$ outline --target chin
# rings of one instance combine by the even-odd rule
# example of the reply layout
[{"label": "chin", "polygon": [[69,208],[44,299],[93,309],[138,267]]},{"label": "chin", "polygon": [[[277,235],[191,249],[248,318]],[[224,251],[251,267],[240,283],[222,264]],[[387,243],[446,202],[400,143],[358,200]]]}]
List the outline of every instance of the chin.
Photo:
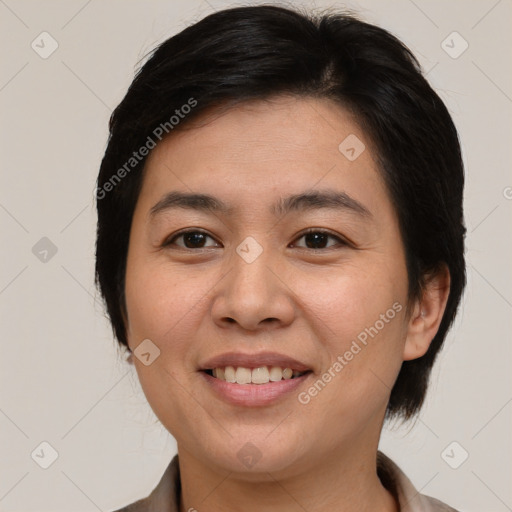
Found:
[{"label": "chin", "polygon": [[223,443],[214,450],[210,449],[202,456],[211,461],[211,466],[216,466],[223,470],[238,474],[244,479],[251,480],[260,479],[262,475],[266,475],[263,479],[268,480],[268,473],[287,472],[300,466],[299,460],[304,454],[305,447],[301,440],[286,432],[282,432],[279,436],[274,433],[269,434],[272,430],[267,427],[256,434],[253,429],[250,433],[239,433],[230,438],[227,444]]}]

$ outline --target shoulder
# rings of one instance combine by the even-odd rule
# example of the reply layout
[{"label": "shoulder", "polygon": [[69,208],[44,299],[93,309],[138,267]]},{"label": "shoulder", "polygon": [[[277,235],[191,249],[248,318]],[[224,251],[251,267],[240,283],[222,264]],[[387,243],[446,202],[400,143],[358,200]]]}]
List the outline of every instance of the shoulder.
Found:
[{"label": "shoulder", "polygon": [[439,512],[458,512],[457,510],[442,502],[434,498],[422,495],[424,499],[428,504],[430,508],[426,510],[432,511]]},{"label": "shoulder", "polygon": [[150,495],[113,512],[179,512],[179,498],[181,489],[179,472],[178,455],[176,455],[167,467],[159,482]]},{"label": "shoulder", "polygon": [[377,455],[377,472],[382,483],[395,497],[399,503],[401,512],[458,512],[457,510],[442,502],[434,498],[419,493],[412,483],[399,467],[386,455],[379,451]]}]

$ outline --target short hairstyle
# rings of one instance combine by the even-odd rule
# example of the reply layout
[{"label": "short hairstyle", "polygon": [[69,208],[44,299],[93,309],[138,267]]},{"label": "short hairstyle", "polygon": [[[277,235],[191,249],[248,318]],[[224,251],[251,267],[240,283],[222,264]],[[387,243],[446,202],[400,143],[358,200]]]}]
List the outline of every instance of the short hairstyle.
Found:
[{"label": "short hairstyle", "polygon": [[126,333],[125,276],[131,222],[143,179],[143,171],[148,151],[166,135],[181,129],[208,111],[233,106],[247,101],[269,99],[281,95],[332,100],[352,113],[371,144],[382,177],[397,214],[407,266],[409,301],[419,298],[428,276],[445,265],[450,273],[450,292],[440,327],[427,352],[420,358],[403,362],[390,396],[386,416],[408,419],[418,412],[424,401],[432,366],[455,316],[466,282],[463,206],[464,171],[457,132],[445,105],[423,76],[418,62],[408,48],[388,31],[360,20],[352,14],[330,12],[319,15],[276,6],[264,5],[226,9],[210,15],[160,44],[137,73],[124,98],[111,115],[109,140],[99,171],[96,194],[97,202],[96,279],[118,342],[128,348]]}]

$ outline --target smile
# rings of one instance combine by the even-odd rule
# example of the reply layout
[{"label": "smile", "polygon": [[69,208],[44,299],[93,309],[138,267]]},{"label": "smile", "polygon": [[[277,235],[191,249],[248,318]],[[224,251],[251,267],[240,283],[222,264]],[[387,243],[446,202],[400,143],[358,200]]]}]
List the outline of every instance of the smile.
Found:
[{"label": "smile", "polygon": [[313,367],[307,363],[286,355],[273,352],[248,353],[240,352],[230,352],[217,355],[204,361],[199,362],[198,369],[203,382],[214,397],[232,405],[247,407],[259,407],[274,404],[294,395],[314,373]]},{"label": "smile", "polygon": [[278,382],[282,380],[290,380],[301,376],[308,372],[302,372],[289,368],[282,368],[278,366],[262,366],[254,368],[227,366],[205,370],[207,374],[215,378],[230,383],[243,384],[251,384],[262,385],[271,382]]}]

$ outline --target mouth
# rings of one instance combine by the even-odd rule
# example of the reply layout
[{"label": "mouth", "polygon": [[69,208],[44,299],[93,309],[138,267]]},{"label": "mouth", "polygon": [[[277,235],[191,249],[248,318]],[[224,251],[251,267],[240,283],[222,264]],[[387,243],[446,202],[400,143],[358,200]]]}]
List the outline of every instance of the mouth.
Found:
[{"label": "mouth", "polygon": [[306,385],[314,371],[312,367],[300,361],[281,354],[266,352],[251,354],[237,352],[222,354],[206,361],[201,364],[198,369],[206,388],[217,398],[232,405],[246,407],[261,407],[279,403],[292,398],[299,388]]},{"label": "mouth", "polygon": [[298,378],[311,372],[311,370],[301,371],[289,367],[271,366],[266,365],[253,368],[240,366],[239,367],[229,365],[224,367],[219,367],[202,370],[208,375],[216,379],[230,383],[244,385],[250,384],[261,385],[267,384],[271,382],[278,382],[284,380],[289,380]]}]

